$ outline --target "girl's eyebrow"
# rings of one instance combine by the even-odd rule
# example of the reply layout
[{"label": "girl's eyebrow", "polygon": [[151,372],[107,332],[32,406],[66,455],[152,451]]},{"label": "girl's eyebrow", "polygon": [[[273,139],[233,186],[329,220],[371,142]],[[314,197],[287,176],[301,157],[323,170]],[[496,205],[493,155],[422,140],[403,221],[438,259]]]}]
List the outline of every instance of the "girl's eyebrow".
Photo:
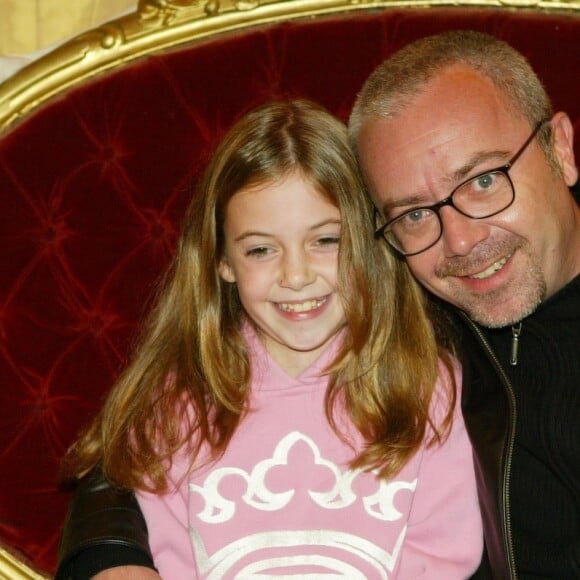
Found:
[{"label": "girl's eyebrow", "polygon": [[324,226],[333,224],[334,225],[340,225],[343,221],[339,218],[330,218],[325,220],[324,220],[310,227],[310,230],[314,230]]},{"label": "girl's eyebrow", "polygon": [[[234,239],[234,242],[237,242],[253,236],[270,238],[275,237],[275,234],[261,231],[257,230],[249,230],[242,233]],[[340,225],[343,221],[339,218],[330,218],[317,223],[312,225],[309,229],[309,231],[313,231],[327,225]]]},{"label": "girl's eyebrow", "polygon": [[234,242],[242,241],[243,240],[247,238],[255,236],[262,237],[274,237],[274,235],[269,233],[259,231],[255,231],[252,230],[244,232],[235,238],[234,237]]}]

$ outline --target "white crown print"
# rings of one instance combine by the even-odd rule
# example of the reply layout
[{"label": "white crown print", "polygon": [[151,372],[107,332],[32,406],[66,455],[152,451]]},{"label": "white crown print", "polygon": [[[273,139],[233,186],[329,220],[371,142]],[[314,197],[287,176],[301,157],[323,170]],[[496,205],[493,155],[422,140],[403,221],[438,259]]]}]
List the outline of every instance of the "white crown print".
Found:
[{"label": "white crown print", "polygon": [[[395,496],[400,492],[406,492],[409,502],[418,481],[384,481],[358,470],[343,470],[334,462],[323,457],[317,444],[307,435],[294,431],[283,437],[276,446],[271,457],[259,461],[249,472],[236,467],[220,467],[210,472],[201,485],[189,483],[190,495],[201,500],[202,509],[190,515],[190,534],[199,571],[207,578],[232,578],[262,580],[266,578],[334,579],[341,578],[351,580],[388,577],[395,565],[406,533],[406,526],[401,513],[395,506]],[[326,469],[326,489],[311,489],[308,484],[309,466],[304,467],[304,477],[299,486],[281,491],[271,490],[266,481],[269,473],[288,466],[290,452],[298,447],[312,460],[312,469]],[[231,478],[237,482],[238,496],[225,497],[219,487]],[[204,529],[219,527],[219,543],[204,541]],[[386,526],[391,527],[394,534],[385,546]],[[308,525],[303,525],[304,505],[308,506]],[[295,510],[292,499],[301,501],[302,510]],[[356,484],[361,477],[366,481],[362,488]],[[368,533],[371,527],[376,533]]]}]

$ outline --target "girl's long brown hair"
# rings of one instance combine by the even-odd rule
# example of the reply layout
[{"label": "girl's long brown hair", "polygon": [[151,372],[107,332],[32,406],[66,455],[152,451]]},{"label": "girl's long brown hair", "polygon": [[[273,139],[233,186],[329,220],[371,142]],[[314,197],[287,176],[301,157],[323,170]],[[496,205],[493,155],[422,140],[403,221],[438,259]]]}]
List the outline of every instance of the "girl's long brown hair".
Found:
[{"label": "girl's long brown hair", "polygon": [[[347,321],[343,346],[330,367],[326,403],[327,418],[340,437],[332,411],[341,404],[368,444],[354,459],[351,466],[377,470],[383,478],[395,474],[417,450],[431,427],[434,441],[443,437],[450,424],[456,397],[449,356],[439,348],[422,291],[403,262],[391,254],[385,245],[372,238],[372,211],[354,157],[349,148],[345,126],[322,108],[303,100],[268,103],[248,113],[228,132],[215,154],[187,210],[176,255],[166,275],[132,360],[113,388],[103,408],[84,435],[68,450],[63,469],[65,478],[79,478],[100,464],[110,482],[122,487],[162,492],[167,489],[166,471],[176,451],[188,452],[192,466],[202,445],[209,445],[215,458],[224,452],[247,408],[251,380],[248,354],[240,331],[245,316],[234,285],[223,282],[217,268],[224,248],[223,227],[227,203],[240,188],[278,180],[297,169],[340,209],[342,218],[339,264],[339,289]],[[439,425],[433,425],[428,413],[442,358],[448,370],[447,418]]]}]

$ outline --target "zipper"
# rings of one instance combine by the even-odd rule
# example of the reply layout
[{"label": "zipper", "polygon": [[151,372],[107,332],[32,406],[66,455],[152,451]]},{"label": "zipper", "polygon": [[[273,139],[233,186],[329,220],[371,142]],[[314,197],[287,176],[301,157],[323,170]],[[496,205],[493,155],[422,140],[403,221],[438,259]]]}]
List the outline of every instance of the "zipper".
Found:
[{"label": "zipper", "polygon": [[512,326],[512,342],[511,349],[510,366],[517,366],[518,362],[519,338],[521,333],[522,327],[522,321],[517,325]]},{"label": "zipper", "polygon": [[[511,580],[517,580],[517,575],[515,567],[515,558],[511,525],[511,507],[509,495],[509,485],[511,477],[511,471],[517,415],[515,395],[512,384],[495,353],[492,349],[482,331],[463,311],[458,312],[469,326],[502,378],[508,400],[511,421],[509,427],[507,442],[505,448],[503,487],[503,504],[504,524],[503,535]],[[517,364],[518,341],[521,328],[521,323],[517,332],[512,328],[512,361],[515,347],[515,359]]]}]

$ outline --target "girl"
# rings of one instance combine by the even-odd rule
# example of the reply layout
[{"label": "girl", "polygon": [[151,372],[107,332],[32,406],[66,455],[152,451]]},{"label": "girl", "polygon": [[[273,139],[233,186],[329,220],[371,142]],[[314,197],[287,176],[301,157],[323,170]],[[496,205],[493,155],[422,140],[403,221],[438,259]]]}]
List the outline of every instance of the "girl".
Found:
[{"label": "girl", "polygon": [[336,577],[355,578],[466,578],[477,568],[483,547],[470,450],[456,402],[455,385],[460,383],[459,371],[448,354],[438,348],[420,291],[403,264],[372,239],[372,214],[342,123],[317,106],[304,101],[269,103],[247,114],[230,130],[219,147],[186,214],[178,252],[138,350],[90,430],[69,452],[69,472],[81,476],[100,463],[110,482],[135,491],[146,520],[156,568],[163,578]]}]

